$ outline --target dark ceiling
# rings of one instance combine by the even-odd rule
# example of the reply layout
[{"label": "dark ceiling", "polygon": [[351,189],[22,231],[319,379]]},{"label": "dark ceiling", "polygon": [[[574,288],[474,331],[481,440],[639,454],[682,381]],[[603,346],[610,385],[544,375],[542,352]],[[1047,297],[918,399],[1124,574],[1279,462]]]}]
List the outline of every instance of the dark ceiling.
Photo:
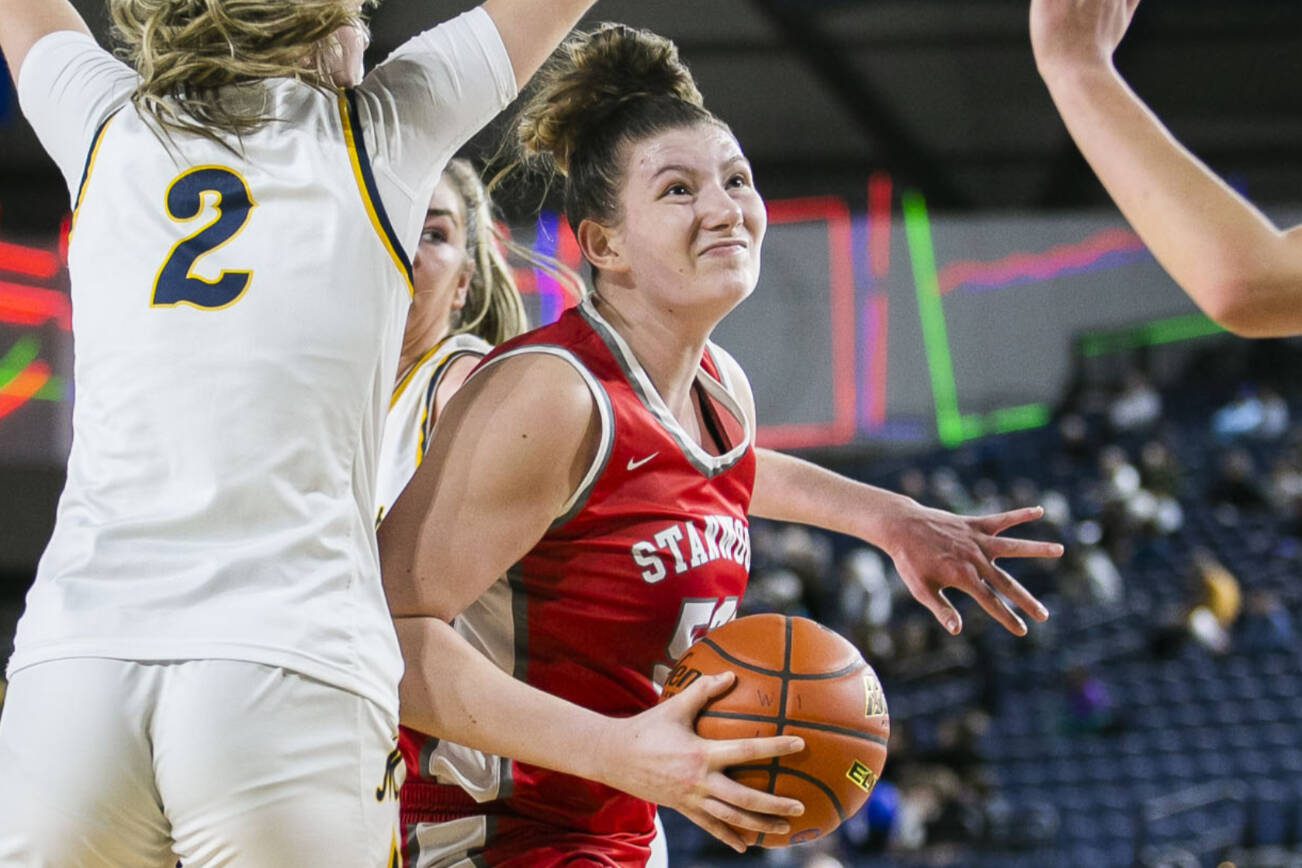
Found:
[{"label": "dark ceiling", "polygon": [[[753,161],[761,188],[772,197],[835,193],[862,202],[868,174],[886,169],[903,185],[921,189],[938,210],[1062,209],[1098,205],[1104,199],[1067,138],[1033,66],[1027,35],[1027,0],[602,0],[590,18],[646,26],[678,41],[712,109],[730,123]],[[1117,61],[1123,72],[1192,149],[1257,200],[1302,203],[1302,3],[1297,0],[1146,0]],[[16,121],[0,131],[0,227],[15,232],[56,224],[65,206],[61,184],[25,126]],[[387,0],[373,16],[375,60],[415,32],[474,4],[469,1]],[[96,27],[103,22],[102,0],[75,0]],[[495,133],[492,129],[475,143],[482,154]]]}]

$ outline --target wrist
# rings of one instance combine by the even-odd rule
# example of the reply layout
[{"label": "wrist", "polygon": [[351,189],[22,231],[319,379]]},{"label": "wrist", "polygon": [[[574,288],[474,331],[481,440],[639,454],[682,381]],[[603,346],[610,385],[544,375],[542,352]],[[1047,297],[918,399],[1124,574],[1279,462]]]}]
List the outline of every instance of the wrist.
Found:
[{"label": "wrist", "polygon": [[615,769],[620,768],[620,755],[627,753],[628,746],[620,740],[622,720],[591,712],[586,728],[575,733],[575,754],[573,775],[617,788]]},{"label": "wrist", "polygon": [[1117,73],[1110,56],[1077,53],[1056,55],[1044,58],[1037,57],[1037,69],[1051,92],[1055,94],[1072,91],[1089,91],[1098,85],[1100,80],[1117,77]]},{"label": "wrist", "polygon": [[858,526],[853,533],[892,556],[902,535],[901,528],[908,518],[922,508],[918,502],[905,495],[892,492],[885,492],[876,504],[876,508],[862,513],[858,517]]}]

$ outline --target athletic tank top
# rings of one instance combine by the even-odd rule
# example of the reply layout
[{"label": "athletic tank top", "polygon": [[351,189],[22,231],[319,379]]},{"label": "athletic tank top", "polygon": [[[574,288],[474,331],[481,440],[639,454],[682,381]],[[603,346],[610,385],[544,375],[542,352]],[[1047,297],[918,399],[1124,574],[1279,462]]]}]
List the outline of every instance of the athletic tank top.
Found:
[{"label": "athletic tank top", "polygon": [[[585,378],[602,420],[598,454],[572,502],[532,550],[456,621],[459,630],[502,668],[535,687],[609,716],[631,716],[653,705],[672,662],[706,631],[731,619],[747,583],[750,554],[747,514],[756,470],[752,436],[738,402],[708,348],[697,374],[694,399],[705,402],[707,426],[723,454],[713,455],[694,442],[674,418],[624,341],[588,301],[553,324],[502,345],[482,363],[480,370],[517,355],[543,352],[566,360]],[[644,861],[652,838],[655,806],[603,785],[521,763],[487,756],[406,730],[399,741],[409,768],[403,795],[405,824],[484,816],[481,845],[468,851],[492,864],[544,846],[550,830],[589,851],[596,848],[618,864]]]}]

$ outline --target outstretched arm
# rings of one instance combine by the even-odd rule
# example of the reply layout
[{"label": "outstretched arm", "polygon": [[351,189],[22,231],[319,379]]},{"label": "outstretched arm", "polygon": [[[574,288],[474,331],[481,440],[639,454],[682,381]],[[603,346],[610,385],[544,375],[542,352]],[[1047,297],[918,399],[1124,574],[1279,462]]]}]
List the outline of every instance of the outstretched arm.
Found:
[{"label": "outstretched arm", "polygon": [[518,86],[522,88],[540,67],[584,14],[595,5],[596,0],[485,0],[483,7],[494,20],[511,59]]},{"label": "outstretched arm", "polygon": [[0,47],[13,79],[17,82],[21,67],[30,49],[44,36],[59,31],[72,31],[89,34],[89,30],[82,18],[68,0],[0,0]]},{"label": "outstretched arm", "polygon": [[[1025,635],[1026,626],[999,594],[1039,622],[1048,619],[1047,609],[994,561],[1006,557],[1059,558],[1063,553],[1062,545],[1001,537],[1002,531],[1042,516],[1040,508],[972,518],[924,507],[907,497],[867,485],[792,456],[764,448],[757,449],[757,473],[749,512],[758,517],[804,524],[854,536],[882,549],[891,557],[908,590],[953,635],[962,629],[961,617],[942,592],[950,587],[972,596],[990,616],[1016,635]],[[715,354],[754,431],[755,407],[747,377],[735,359],[716,348]]]},{"label": "outstretched arm", "polygon": [[1072,137],[1121,211],[1170,275],[1210,317],[1229,330],[1250,338],[1302,334],[1302,226],[1283,232],[1185,149],[1118,75],[1111,58],[1130,23],[1140,0],[1032,0],[1030,10],[1032,40],[1037,66]]},{"label": "outstretched arm", "polygon": [[761,517],[807,524],[857,537],[884,550],[891,558],[914,599],[926,606],[951,634],[961,631],[961,617],[942,592],[949,587],[970,595],[993,618],[1017,636],[1027,633],[1025,623],[1010,609],[999,594],[1039,622],[1049,618],[1046,608],[994,561],[1009,557],[1059,558],[1064,551],[1060,544],[1008,538],[999,535],[1009,528],[1039,518],[1043,512],[1039,507],[986,516],[962,516],[922,506],[910,498],[861,483],[788,455],[761,448],[751,512]]}]

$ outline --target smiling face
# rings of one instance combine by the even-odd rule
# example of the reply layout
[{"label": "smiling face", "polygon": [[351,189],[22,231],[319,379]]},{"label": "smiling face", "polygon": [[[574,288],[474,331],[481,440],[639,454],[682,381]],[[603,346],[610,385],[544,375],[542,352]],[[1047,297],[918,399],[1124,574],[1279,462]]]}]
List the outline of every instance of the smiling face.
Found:
[{"label": "smiling face", "polygon": [[754,290],[759,275],[761,246],[768,223],[764,203],[754,185],[751,168],[734,136],[720,124],[701,123],[666,131],[625,147],[619,223],[593,234],[592,258],[599,271],[616,281],[635,285],[653,305],[670,312],[699,310],[703,316],[718,320]]}]

